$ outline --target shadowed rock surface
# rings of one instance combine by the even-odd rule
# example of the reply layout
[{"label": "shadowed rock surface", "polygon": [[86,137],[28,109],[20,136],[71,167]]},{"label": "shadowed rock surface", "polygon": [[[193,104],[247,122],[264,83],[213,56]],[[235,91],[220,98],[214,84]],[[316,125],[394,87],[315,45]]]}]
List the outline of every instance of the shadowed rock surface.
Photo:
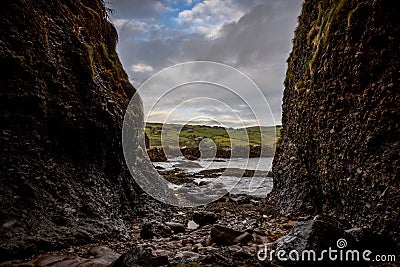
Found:
[{"label": "shadowed rock surface", "polygon": [[400,116],[400,73],[400,28],[399,7],[387,0],[359,1],[341,1],[324,0],[322,1],[305,1],[295,36],[293,50],[288,61],[288,65],[283,102],[283,119],[282,138],[273,164],[274,184],[271,200],[276,202],[284,214],[316,213],[321,212],[348,219],[355,225],[369,227],[395,237],[399,242],[400,216],[400,130],[399,126]]},{"label": "shadowed rock surface", "polygon": [[149,267],[166,266],[169,264],[168,257],[164,256],[156,256],[152,255],[152,250],[148,249],[138,246],[136,246],[131,250],[123,255],[114,262],[111,266],[114,267]]},{"label": "shadowed rock surface", "polygon": [[[371,266],[371,263],[364,261],[361,254],[366,250],[371,251],[371,260],[376,255],[396,255],[398,248],[394,241],[384,236],[370,232],[372,229],[351,228],[348,222],[344,221],[340,221],[334,218],[328,216],[317,215],[313,219],[297,222],[288,234],[275,241],[275,250],[277,250],[305,252],[299,262],[279,260],[277,261],[284,266],[294,266],[298,265],[317,266]],[[323,249],[329,251],[329,248],[335,249],[352,250],[358,251],[360,253],[347,258],[349,262],[334,263],[322,254]]]},{"label": "shadowed rock surface", "polygon": [[[117,32],[108,21],[103,2],[99,0],[72,1],[66,0],[50,1],[3,1],[0,17],[0,60],[1,64],[0,97],[1,139],[0,226],[0,260],[25,256],[35,252],[123,236],[126,230],[123,219],[133,216],[139,209],[136,205],[139,201],[138,189],[126,167],[121,145],[121,130],[124,112],[130,98],[136,92],[129,82],[116,53]],[[154,171],[143,155],[145,147],[144,141],[137,141],[134,160],[141,159],[134,168],[135,175],[154,175]],[[133,127],[141,127],[142,112],[139,101],[132,115],[135,119]],[[141,209],[149,209],[155,202],[142,200]]]}]

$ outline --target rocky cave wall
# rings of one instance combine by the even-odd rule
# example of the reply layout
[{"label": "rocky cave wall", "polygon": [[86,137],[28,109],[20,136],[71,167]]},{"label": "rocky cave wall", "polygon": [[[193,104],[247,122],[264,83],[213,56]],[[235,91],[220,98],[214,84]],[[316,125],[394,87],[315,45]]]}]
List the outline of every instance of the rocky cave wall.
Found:
[{"label": "rocky cave wall", "polygon": [[[107,19],[107,13],[102,0],[85,0],[81,1],[67,0],[41,1],[35,0],[8,0],[2,2],[0,21],[0,60],[1,64],[0,95],[1,141],[0,234],[0,258],[4,259],[25,256],[37,251],[55,249],[72,244],[92,242],[107,238],[119,237],[124,234],[124,218],[130,218],[141,209],[142,213],[156,202],[147,201],[139,209],[136,205],[142,197],[126,167],[121,144],[121,130],[125,108],[135,91],[122,67],[116,52],[117,32]],[[135,156],[141,160],[136,167],[136,176],[148,172],[155,173],[143,155],[144,140],[135,151]],[[139,128],[142,118],[141,102],[132,111]]]},{"label": "rocky cave wall", "polygon": [[323,0],[319,1],[305,0],[288,62],[283,101],[282,138],[273,163],[274,181],[274,188],[270,196],[284,214],[325,213],[350,220],[354,225],[371,227],[375,230],[389,234],[399,238],[400,220],[400,127],[400,85],[399,81],[400,59],[400,7],[389,0]]}]

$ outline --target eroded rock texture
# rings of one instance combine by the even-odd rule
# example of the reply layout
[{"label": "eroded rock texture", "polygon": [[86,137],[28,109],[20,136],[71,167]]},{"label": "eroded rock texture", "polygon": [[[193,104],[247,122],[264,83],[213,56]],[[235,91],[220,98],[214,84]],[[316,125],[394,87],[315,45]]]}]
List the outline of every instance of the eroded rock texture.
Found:
[{"label": "eroded rock texture", "polygon": [[400,26],[399,7],[387,0],[331,0],[313,1],[305,1],[295,36],[293,50],[288,61],[288,66],[283,103],[283,122],[282,139],[273,164],[275,183],[271,198],[277,202],[282,212],[287,214],[323,212],[350,219],[355,225],[365,225],[392,235],[399,237],[400,221],[400,128],[400,85],[399,81],[400,57]]},{"label": "eroded rock texture", "polygon": [[[0,60],[1,64],[0,95],[1,140],[0,233],[0,258],[11,258],[28,255],[34,251],[56,249],[70,244],[85,243],[118,236],[125,231],[123,219],[134,215],[137,209],[138,190],[125,165],[121,144],[121,130],[124,111],[135,90],[129,82],[116,53],[117,32],[107,19],[106,10],[101,0],[86,0],[82,1],[64,0],[45,1],[29,0],[2,1],[0,20]],[[136,164],[135,175],[141,175],[147,172],[155,173],[143,156],[144,140],[138,143],[134,155],[141,161]],[[132,113],[139,128],[142,119],[141,106],[139,101]],[[139,207],[146,209],[151,203],[147,201]]]}]

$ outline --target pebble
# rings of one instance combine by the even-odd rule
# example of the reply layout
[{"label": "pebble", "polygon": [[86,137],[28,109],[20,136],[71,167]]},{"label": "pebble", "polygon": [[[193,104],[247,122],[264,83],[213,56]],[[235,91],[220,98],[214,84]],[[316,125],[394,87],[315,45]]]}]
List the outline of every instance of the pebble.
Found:
[{"label": "pebble", "polygon": [[187,229],[195,230],[200,226],[192,220],[191,219],[188,223],[187,227],[189,228]]}]

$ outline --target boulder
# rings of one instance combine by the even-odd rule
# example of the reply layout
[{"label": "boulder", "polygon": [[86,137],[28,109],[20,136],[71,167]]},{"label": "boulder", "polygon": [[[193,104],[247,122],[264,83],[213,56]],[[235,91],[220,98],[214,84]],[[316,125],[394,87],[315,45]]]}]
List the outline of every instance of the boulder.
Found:
[{"label": "boulder", "polygon": [[201,211],[197,211],[193,213],[193,221],[199,225],[203,225],[212,224],[216,222],[217,220],[217,216],[212,212]]}]

